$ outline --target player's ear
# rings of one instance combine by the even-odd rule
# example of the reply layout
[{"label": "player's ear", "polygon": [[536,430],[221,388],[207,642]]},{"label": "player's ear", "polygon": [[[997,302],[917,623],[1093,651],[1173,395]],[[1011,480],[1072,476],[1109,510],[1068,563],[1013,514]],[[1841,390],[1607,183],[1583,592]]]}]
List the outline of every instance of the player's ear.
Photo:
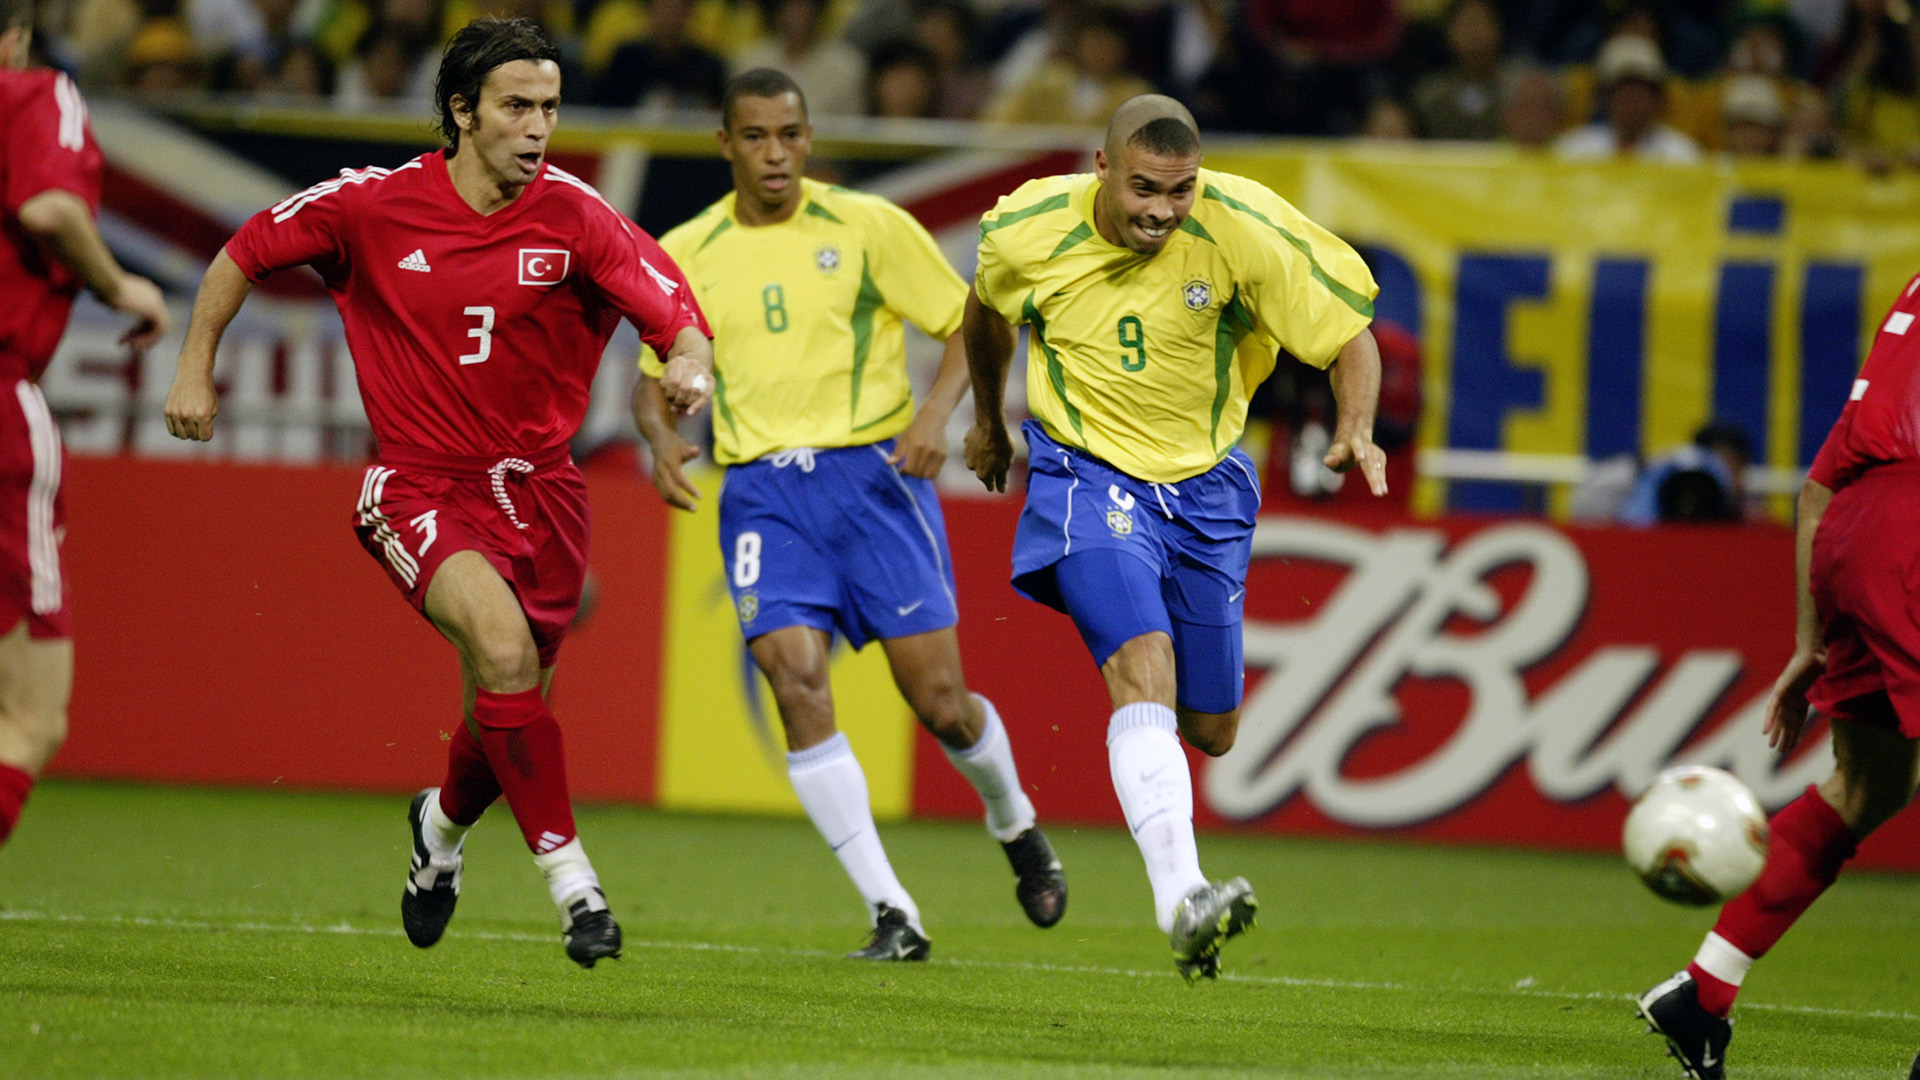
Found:
[{"label": "player's ear", "polygon": [[474,118],[471,105],[463,95],[455,93],[448,97],[448,107],[453,116],[456,125],[462,132],[472,132]]},{"label": "player's ear", "polygon": [[1109,163],[1103,148],[1096,148],[1094,155],[1094,160],[1096,176],[1104,183],[1109,171]]}]

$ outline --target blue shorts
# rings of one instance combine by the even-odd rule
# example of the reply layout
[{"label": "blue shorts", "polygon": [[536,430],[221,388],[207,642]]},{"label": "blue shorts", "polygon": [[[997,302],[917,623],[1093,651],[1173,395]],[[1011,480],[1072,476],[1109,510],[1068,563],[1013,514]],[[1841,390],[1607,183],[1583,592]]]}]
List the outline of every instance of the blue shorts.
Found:
[{"label": "blue shorts", "polygon": [[764,633],[795,625],[840,632],[856,650],[870,640],[904,637],[955,626],[957,615],[951,561],[940,505],[931,481],[902,474],[886,460],[893,441],[868,445],[774,454],[727,469],[720,496],[721,545],[728,583],[744,635],[749,641]]},{"label": "blue shorts", "polygon": [[1251,461],[1236,447],[1211,470],[1173,485],[1141,481],[1084,452],[1056,443],[1035,420],[1022,425],[1030,449],[1027,497],[1015,537],[1012,584],[1021,594],[1071,615],[1098,665],[1128,640],[1158,630],[1173,638],[1179,704],[1201,712],[1226,712],[1240,705],[1244,679],[1242,624],[1246,580],[1260,495]]}]

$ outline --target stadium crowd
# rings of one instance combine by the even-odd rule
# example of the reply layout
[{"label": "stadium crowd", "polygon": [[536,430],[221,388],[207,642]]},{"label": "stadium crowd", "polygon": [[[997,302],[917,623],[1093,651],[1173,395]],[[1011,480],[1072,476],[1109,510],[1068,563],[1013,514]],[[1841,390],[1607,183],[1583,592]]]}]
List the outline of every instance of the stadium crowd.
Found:
[{"label": "stadium crowd", "polygon": [[426,108],[442,41],[476,13],[514,14],[538,20],[565,49],[570,100],[650,112],[715,107],[726,75],[760,65],[784,69],[803,86],[816,114],[954,118],[1054,124],[1097,124],[1124,98],[1155,88],[1183,99],[1209,130],[1311,136],[1502,141],[1579,158],[1625,154],[1660,160],[1690,160],[1703,153],[1856,159],[1875,169],[1920,162],[1920,27],[1908,0],[1081,0],[359,0],[52,0],[41,4],[41,30],[50,58],[95,88],[118,86],[145,93],[194,88],[327,99],[349,110],[384,101]]}]

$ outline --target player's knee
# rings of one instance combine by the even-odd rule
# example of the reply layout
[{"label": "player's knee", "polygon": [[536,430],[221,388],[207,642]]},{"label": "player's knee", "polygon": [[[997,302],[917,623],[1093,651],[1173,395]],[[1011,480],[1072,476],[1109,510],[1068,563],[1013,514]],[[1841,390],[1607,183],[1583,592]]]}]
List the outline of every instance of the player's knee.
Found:
[{"label": "player's knee", "polygon": [[21,765],[30,773],[37,774],[64,744],[68,730],[66,709],[57,707],[27,707],[15,706],[0,713],[0,722],[5,728],[5,738],[0,740],[5,747],[4,759]]},{"label": "player's knee", "polygon": [[1219,757],[1231,750],[1237,738],[1239,710],[1235,709],[1224,713],[1200,713],[1182,709],[1180,713],[1180,728],[1186,741],[1210,757]]},{"label": "player's knee", "polygon": [[969,713],[970,697],[964,682],[957,673],[939,672],[923,679],[914,686],[910,694],[910,704],[921,724],[944,743],[967,742],[966,735],[971,725]]},{"label": "player's knee", "polygon": [[509,635],[478,641],[471,650],[471,660],[476,680],[481,688],[494,692],[509,693],[524,691],[538,684],[540,673],[538,652],[530,638],[518,641]]},{"label": "player's knee", "polygon": [[828,669],[823,665],[777,663],[763,668],[770,686],[783,714],[811,714],[831,707],[831,684]]}]

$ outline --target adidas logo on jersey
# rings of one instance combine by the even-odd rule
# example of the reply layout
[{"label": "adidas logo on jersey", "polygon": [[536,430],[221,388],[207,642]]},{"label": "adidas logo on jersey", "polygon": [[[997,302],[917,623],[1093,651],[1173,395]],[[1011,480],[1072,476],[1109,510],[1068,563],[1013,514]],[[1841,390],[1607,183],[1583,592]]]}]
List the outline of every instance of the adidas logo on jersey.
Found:
[{"label": "adidas logo on jersey", "polygon": [[431,268],[424,257],[423,249],[416,249],[415,251],[398,262],[398,268],[422,272],[430,272]]}]

